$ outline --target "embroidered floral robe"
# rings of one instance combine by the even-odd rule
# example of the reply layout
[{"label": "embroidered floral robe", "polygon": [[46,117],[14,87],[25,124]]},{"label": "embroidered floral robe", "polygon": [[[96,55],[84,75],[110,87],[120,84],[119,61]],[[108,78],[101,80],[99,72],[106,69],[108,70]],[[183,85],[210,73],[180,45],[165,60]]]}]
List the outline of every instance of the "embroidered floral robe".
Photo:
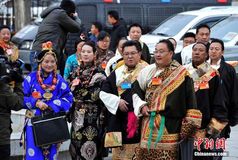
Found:
[{"label": "embroidered floral robe", "polygon": [[[65,111],[65,112],[69,111],[73,101],[73,97],[72,93],[71,93],[66,81],[59,75],[57,73],[57,82],[55,90],[52,92],[53,96],[50,100],[45,100],[43,97],[44,92],[45,94],[45,90],[43,90],[38,82],[37,77],[37,72],[31,72],[25,79],[23,83],[24,93],[24,104],[26,109],[32,111],[35,116],[40,115],[42,114],[41,110],[35,106],[36,103],[38,99],[43,101],[56,113],[61,111]],[[32,128],[31,119],[27,117],[26,122],[25,130],[26,134],[26,160],[44,160],[44,155],[43,157],[42,149],[36,146],[35,147]],[[56,144],[50,146],[49,151],[50,152],[47,158],[50,160],[54,160],[57,159],[57,148]],[[53,74],[51,72],[43,81],[43,83],[48,85],[52,85]],[[34,93],[38,93],[37,97]]]},{"label": "embroidered floral robe", "polygon": [[108,62],[115,54],[110,50],[103,50],[98,47],[97,46],[96,57],[96,66],[104,70],[106,69],[106,66]]},{"label": "embroidered floral robe", "polygon": [[102,136],[103,132],[101,126],[102,125],[100,117],[103,107],[103,105],[99,98],[99,93],[102,83],[106,78],[104,71],[99,68],[100,67],[90,66],[85,67],[81,64],[71,78],[71,89],[73,93],[74,97],[74,104],[71,113],[72,121],[71,140],[70,151],[72,158],[76,160],[80,159],[85,160],[93,160],[101,157],[101,152],[102,146],[101,148]]}]

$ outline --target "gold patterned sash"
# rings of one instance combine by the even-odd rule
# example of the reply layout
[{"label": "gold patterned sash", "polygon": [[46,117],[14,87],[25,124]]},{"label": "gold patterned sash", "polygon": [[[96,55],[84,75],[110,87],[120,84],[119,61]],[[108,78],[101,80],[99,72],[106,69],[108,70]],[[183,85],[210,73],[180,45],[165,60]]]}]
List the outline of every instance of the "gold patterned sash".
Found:
[{"label": "gold patterned sash", "polygon": [[194,80],[194,88],[196,93],[199,89],[201,89],[201,85],[203,84],[207,84],[211,79],[217,75],[217,71],[215,69],[211,68],[207,73],[202,76],[197,80]]},{"label": "gold patterned sash", "polygon": [[[163,80],[161,85],[155,86],[155,87],[152,85],[148,88],[146,92],[147,92],[146,97],[150,97],[147,101],[149,100],[151,102],[149,108],[150,111],[155,111],[164,110],[165,108],[165,103],[168,95],[174,91],[174,90],[180,86],[185,79],[185,76],[188,74],[186,70],[183,66],[176,64],[175,63],[175,68],[169,71],[170,72],[168,76]],[[149,95],[150,93],[150,96]]]},{"label": "gold patterned sash", "polygon": [[204,88],[202,89],[209,88],[208,83],[211,79],[217,75],[219,75],[218,71],[214,69],[210,66],[210,64],[206,63],[206,62],[202,64],[197,67],[197,69],[193,69],[195,68],[193,67],[188,68],[188,70],[194,82],[194,88],[196,93],[198,90]]}]

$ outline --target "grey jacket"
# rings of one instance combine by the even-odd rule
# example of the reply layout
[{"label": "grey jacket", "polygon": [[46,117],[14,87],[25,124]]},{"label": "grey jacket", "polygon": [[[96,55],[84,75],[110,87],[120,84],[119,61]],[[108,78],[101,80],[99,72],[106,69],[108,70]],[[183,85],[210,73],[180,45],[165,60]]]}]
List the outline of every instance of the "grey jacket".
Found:
[{"label": "grey jacket", "polygon": [[11,120],[10,118],[11,114],[11,110],[19,110],[23,108],[23,105],[24,97],[22,88],[21,83],[18,83],[15,88],[13,92],[8,85],[1,82],[0,83],[0,145],[3,145],[10,144],[11,125]]},{"label": "grey jacket", "polygon": [[57,56],[59,61],[59,57],[63,50],[66,42],[67,37],[67,33],[70,32],[75,33],[80,31],[81,21],[78,17],[75,17],[74,19],[67,15],[67,14],[64,10],[59,7],[53,6],[54,7],[49,7],[46,9],[41,13],[41,18],[42,16],[43,20],[39,27],[38,32],[35,39],[32,50],[40,52],[42,48],[42,43],[47,42],[45,41],[50,41],[53,43],[53,47],[57,52]]}]

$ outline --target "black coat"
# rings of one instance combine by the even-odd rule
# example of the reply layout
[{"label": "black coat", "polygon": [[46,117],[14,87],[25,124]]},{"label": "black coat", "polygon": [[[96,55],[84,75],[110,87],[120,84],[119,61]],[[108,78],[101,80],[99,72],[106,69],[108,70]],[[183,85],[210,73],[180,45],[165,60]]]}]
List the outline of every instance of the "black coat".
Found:
[{"label": "black coat", "polygon": [[224,95],[225,103],[226,108],[227,106],[228,113],[228,117],[229,123],[223,131],[224,136],[227,138],[229,137],[230,131],[230,126],[234,126],[238,124],[238,97],[237,99],[238,93],[238,78],[237,78],[235,69],[231,66],[232,65],[227,64],[223,59],[220,64],[220,68],[218,70],[220,74],[222,81],[222,86]]},{"label": "black coat", "polygon": [[74,19],[67,15],[66,11],[58,7],[49,7],[41,13],[41,18],[42,16],[43,20],[39,27],[33,46],[33,50],[36,51],[40,52],[42,48],[42,43],[46,42],[47,41],[51,41],[53,44],[53,48],[57,51],[58,61],[59,63],[59,58],[65,46],[66,41],[67,37],[67,33],[70,32],[75,33],[80,31],[81,22],[79,18]]},{"label": "black coat", "polygon": [[179,64],[183,65],[182,64],[181,52],[177,53],[175,53],[172,58],[174,59],[172,60],[176,60]]},{"label": "black coat", "polygon": [[21,87],[21,83],[18,83],[15,88],[13,93],[7,84],[0,82],[0,127],[0,145],[3,145],[10,144],[11,125],[11,120],[10,118],[11,114],[11,110],[19,110],[23,108],[23,92]]},{"label": "black coat", "polygon": [[149,64],[150,64],[151,58],[151,57],[148,46],[144,43],[143,44],[141,59],[145,61]]},{"label": "black coat", "polygon": [[227,122],[227,109],[224,104],[224,97],[221,82],[219,75],[215,75],[208,83],[209,83],[209,88],[205,89],[200,89],[196,92],[196,96],[198,108],[202,113],[202,120],[201,129],[205,129],[208,125],[211,119],[211,118],[215,118],[220,121],[223,122]]},{"label": "black coat", "polygon": [[126,38],[127,34],[127,29],[125,24],[123,23],[121,22],[123,21],[119,21],[115,24],[114,24],[112,29],[111,36],[110,46],[109,49],[115,53],[116,51],[117,46],[120,39],[124,37]]}]

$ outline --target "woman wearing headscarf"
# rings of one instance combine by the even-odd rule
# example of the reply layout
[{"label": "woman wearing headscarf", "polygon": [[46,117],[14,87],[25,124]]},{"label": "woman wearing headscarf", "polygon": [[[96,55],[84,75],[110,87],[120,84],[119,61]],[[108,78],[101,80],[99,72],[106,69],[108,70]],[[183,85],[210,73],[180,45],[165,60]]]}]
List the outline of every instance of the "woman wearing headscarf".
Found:
[{"label": "woman wearing headscarf", "polygon": [[75,99],[71,112],[72,125],[71,134],[71,139],[70,152],[73,159],[88,160],[101,159],[101,153],[102,129],[102,125],[100,117],[102,117],[101,112],[102,114],[103,107],[102,103],[99,98],[99,92],[103,82],[106,78],[105,74],[103,70],[100,66],[96,66],[95,62],[96,54],[96,49],[93,42],[86,42],[82,47],[81,51],[80,56],[81,61],[79,66],[70,78],[71,80],[71,90],[73,94]]},{"label": "woman wearing headscarf", "polygon": [[56,54],[54,50],[52,50],[52,42],[47,42],[42,45],[42,50],[38,56],[37,61],[38,59],[38,70],[31,73],[27,76],[23,83],[24,91],[24,105],[27,110],[25,131],[26,155],[25,160],[44,160],[46,159],[53,160],[57,159],[57,144],[50,145],[43,148],[35,146],[31,119],[32,117],[42,115],[43,113],[52,112],[56,113],[62,111],[67,112],[71,106],[73,99],[72,93],[71,93],[69,88],[66,82],[60,75],[56,73],[57,69],[57,61]]}]

